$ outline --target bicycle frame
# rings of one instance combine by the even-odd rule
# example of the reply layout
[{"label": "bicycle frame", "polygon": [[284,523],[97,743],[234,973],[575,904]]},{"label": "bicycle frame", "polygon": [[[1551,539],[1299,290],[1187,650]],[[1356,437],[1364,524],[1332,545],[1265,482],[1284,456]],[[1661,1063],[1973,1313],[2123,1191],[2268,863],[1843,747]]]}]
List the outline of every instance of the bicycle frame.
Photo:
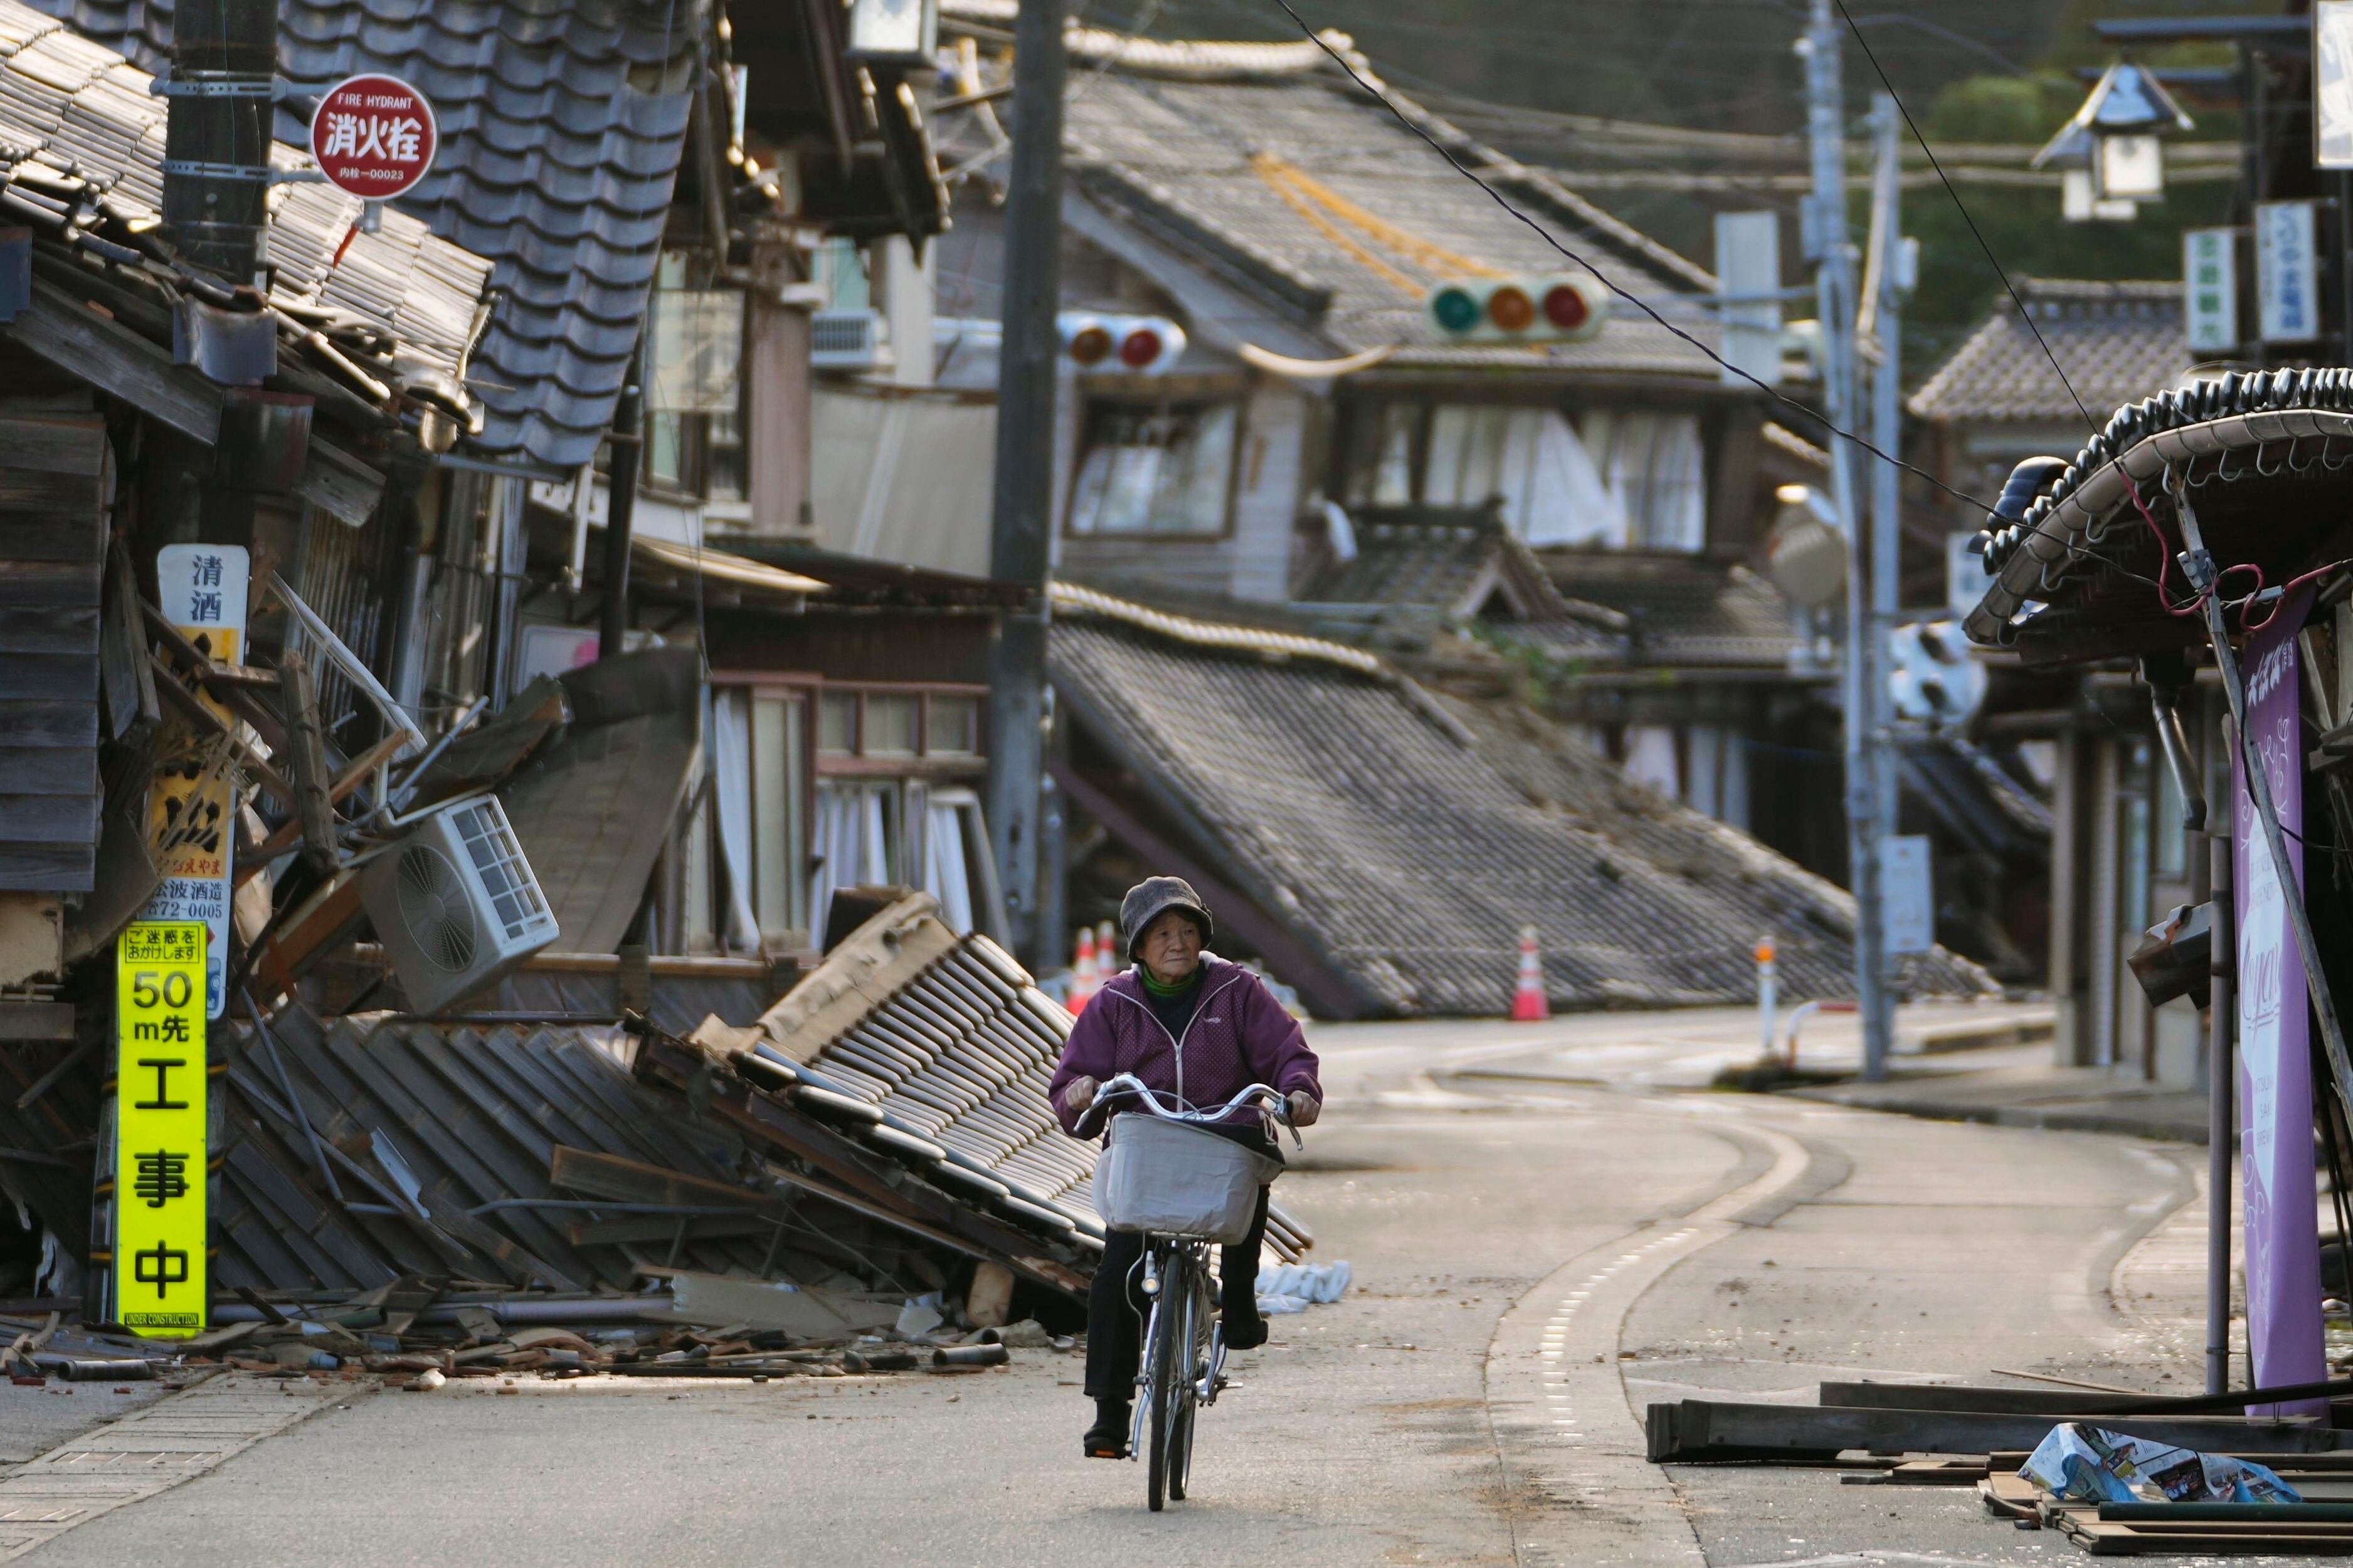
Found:
[{"label": "bicycle frame", "polygon": [[[1188,1487],[1195,1420],[1198,1408],[1213,1404],[1225,1384],[1223,1326],[1209,1285],[1211,1242],[1207,1239],[1145,1233],[1138,1266],[1144,1272],[1141,1289],[1152,1302],[1142,1337],[1130,1454],[1146,1462],[1148,1508],[1159,1512],[1169,1497],[1182,1501]],[[1203,1110],[1166,1100],[1132,1074],[1121,1074],[1103,1084],[1089,1114],[1107,1110],[1115,1095],[1130,1096],[1146,1113],[1193,1124],[1218,1122],[1255,1103],[1292,1131],[1294,1145],[1304,1145],[1283,1112],[1284,1098],[1266,1084],[1252,1084],[1219,1109]]]}]

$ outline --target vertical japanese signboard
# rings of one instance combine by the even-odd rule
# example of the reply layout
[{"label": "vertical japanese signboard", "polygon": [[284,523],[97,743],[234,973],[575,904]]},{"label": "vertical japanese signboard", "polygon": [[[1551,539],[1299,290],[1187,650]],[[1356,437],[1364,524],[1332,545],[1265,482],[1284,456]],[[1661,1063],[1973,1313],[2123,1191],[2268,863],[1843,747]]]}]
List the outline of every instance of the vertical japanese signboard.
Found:
[{"label": "vertical japanese signboard", "polygon": [[2259,336],[2265,343],[2294,343],[2316,341],[2321,334],[2314,202],[2294,201],[2258,204],[2254,209]]},{"label": "vertical japanese signboard", "polygon": [[2227,227],[2189,229],[2184,232],[2184,314],[2186,346],[2191,353],[2234,353],[2239,346],[2235,230]]},{"label": "vertical japanese signboard", "polygon": [[185,1337],[206,1327],[207,1032],[204,1001],[208,942],[206,927],[195,921],[140,921],[128,926],[119,938],[117,1100],[113,1259],[117,1318],[127,1328],[153,1337]]},{"label": "vertical japanese signboard", "polygon": [[[2254,1386],[2282,1386],[2325,1380],[2313,1128],[2314,1117],[2306,977],[2288,917],[2288,900],[2302,900],[2303,767],[2297,635],[2311,596],[2305,590],[2279,607],[2271,624],[2250,638],[2244,659],[2247,736],[2256,749],[2287,840],[2297,886],[2282,888],[2252,798],[2242,757],[2234,769],[2232,837],[2237,894],[2239,1080],[2242,1159],[2247,1311]],[[2327,1413],[2326,1403],[2277,1407],[2282,1414]]]},{"label": "vertical japanese signboard", "polygon": [[[191,756],[160,768],[150,804],[150,846],[162,879],[142,918],[156,921],[199,921],[208,930],[203,1016],[216,1018],[224,1011],[230,917],[231,866],[237,804],[227,773]],[[168,545],[157,552],[157,576],[162,615],[200,650],[219,664],[242,664],[250,561],[243,546]],[[199,694],[227,722],[237,722],[226,709]]]}]

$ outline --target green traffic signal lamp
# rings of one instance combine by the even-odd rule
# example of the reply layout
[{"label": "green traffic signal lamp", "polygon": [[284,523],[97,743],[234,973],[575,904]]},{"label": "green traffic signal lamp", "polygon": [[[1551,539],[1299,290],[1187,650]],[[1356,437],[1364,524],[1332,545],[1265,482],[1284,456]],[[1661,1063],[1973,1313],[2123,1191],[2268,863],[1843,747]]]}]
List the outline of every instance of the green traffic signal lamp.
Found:
[{"label": "green traffic signal lamp", "polygon": [[1440,288],[1431,298],[1430,310],[1437,325],[1444,331],[1454,334],[1468,332],[1479,325],[1484,313],[1482,303],[1472,293],[1458,285]]}]

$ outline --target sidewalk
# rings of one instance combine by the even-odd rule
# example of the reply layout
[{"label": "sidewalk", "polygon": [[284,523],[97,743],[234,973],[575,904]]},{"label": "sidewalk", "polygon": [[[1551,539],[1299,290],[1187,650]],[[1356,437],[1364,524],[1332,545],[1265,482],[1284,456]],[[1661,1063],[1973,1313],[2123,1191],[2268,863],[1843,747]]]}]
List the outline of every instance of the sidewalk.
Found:
[{"label": "sidewalk", "polygon": [[1939,1120],[1976,1121],[2005,1126],[2108,1132],[2200,1144],[2206,1140],[2207,1101],[2203,1092],[2174,1089],[2145,1081],[2132,1068],[2066,1068],[2052,1065],[2048,1043],[1977,1050],[1939,1058],[1897,1058],[1886,1081],[1871,1085],[1857,1080],[1785,1090],[1795,1097]]}]

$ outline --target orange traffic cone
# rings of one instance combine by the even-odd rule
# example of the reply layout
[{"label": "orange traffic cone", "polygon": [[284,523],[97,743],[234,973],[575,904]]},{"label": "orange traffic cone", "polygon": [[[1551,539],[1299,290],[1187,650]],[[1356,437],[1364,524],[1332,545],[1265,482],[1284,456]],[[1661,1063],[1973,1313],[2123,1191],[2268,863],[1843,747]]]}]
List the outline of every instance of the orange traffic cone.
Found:
[{"label": "orange traffic cone", "polygon": [[1124,963],[1118,953],[1113,923],[1108,920],[1099,923],[1096,929],[1096,943],[1099,984],[1105,984],[1124,971]]},{"label": "orange traffic cone", "polygon": [[1082,1012],[1098,988],[1098,967],[1093,933],[1091,928],[1082,926],[1078,940],[1069,995],[1068,1009],[1074,1016]]},{"label": "orange traffic cone", "polygon": [[1510,1014],[1512,1021],[1545,1021],[1550,1015],[1539,954],[1537,927],[1529,924],[1521,931],[1517,981]]}]

